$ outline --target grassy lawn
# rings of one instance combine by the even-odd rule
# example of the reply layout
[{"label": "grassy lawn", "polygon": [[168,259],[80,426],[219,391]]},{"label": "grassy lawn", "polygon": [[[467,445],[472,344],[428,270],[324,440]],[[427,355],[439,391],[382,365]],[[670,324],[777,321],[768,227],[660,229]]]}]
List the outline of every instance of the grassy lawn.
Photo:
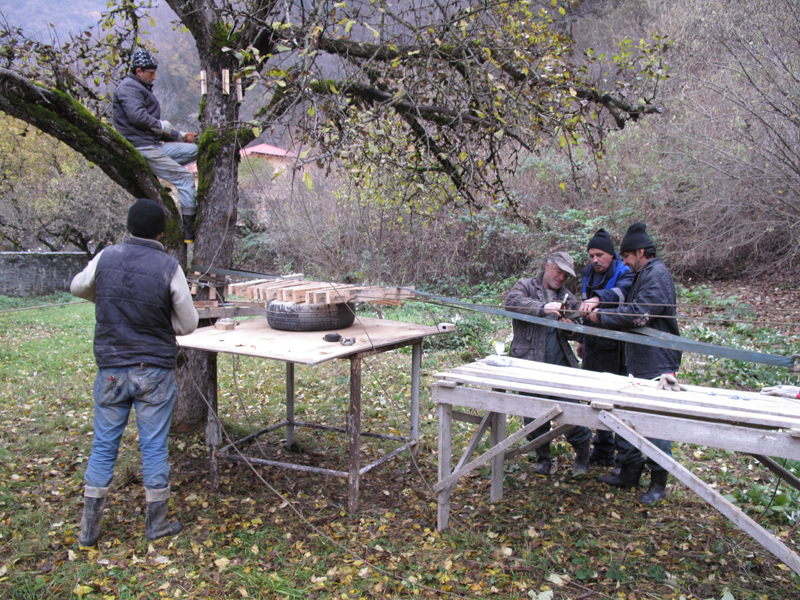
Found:
[{"label": "grassy lawn", "polygon": [[[76,541],[82,506],[82,477],[92,444],[93,305],[84,304],[0,313],[0,597],[7,598],[462,598],[572,599],[576,598],[732,600],[800,598],[800,579],[687,488],[671,479],[667,501],[645,509],[635,492],[612,490],[591,479],[571,480],[571,450],[562,439],[553,446],[558,468],[548,480],[534,477],[528,460],[507,464],[504,502],[491,504],[486,470],[461,481],[453,497],[452,528],[436,532],[436,420],[429,392],[433,374],[489,353],[493,341],[506,341],[510,332],[507,321],[444,308],[413,305],[384,310],[384,317],[423,323],[458,321],[459,333],[425,344],[423,360],[420,473],[416,473],[405,454],[369,473],[362,480],[360,513],[348,516],[345,480],[235,463],[222,464],[219,492],[211,491],[203,432],[170,436],[174,514],[184,522],[185,531],[175,538],[149,543],[144,537],[144,500],[135,427],[129,425],[122,447],[97,551],[79,551]],[[800,493],[782,483],[752,458],[710,448],[675,444],[675,457],[797,550]],[[284,364],[222,355],[219,367],[220,416],[231,437],[254,431],[284,418]],[[367,359],[363,367],[363,429],[384,433],[407,432],[411,350],[402,350]],[[342,426],[349,402],[348,363],[339,361],[312,367],[297,366],[297,419]],[[686,356],[681,375],[685,381],[739,388],[795,382],[784,370]],[[798,349],[797,329],[760,328],[729,322],[685,328],[687,337],[786,354],[786,345]],[[341,471],[347,468],[347,438],[328,431],[299,429],[290,460]],[[283,432],[275,430],[249,451],[279,461],[291,453],[281,444]],[[365,463],[391,449],[390,443],[368,437],[364,442]],[[684,293],[685,301],[713,302],[713,293]],[[468,427],[457,422],[453,443],[466,443]],[[25,304],[0,298],[0,310]],[[36,306],[65,297],[32,301]]]}]

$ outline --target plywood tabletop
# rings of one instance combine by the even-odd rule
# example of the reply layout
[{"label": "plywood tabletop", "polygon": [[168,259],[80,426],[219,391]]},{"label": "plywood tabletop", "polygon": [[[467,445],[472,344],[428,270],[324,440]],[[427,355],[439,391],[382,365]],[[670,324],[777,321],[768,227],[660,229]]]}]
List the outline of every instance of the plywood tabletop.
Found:
[{"label": "plywood tabletop", "polygon": [[271,329],[265,317],[239,321],[234,330],[220,330],[212,326],[199,329],[189,335],[176,337],[180,347],[244,355],[311,365],[334,359],[347,357],[357,353],[417,340],[440,333],[436,326],[427,326],[387,320],[359,317],[351,327],[334,331],[344,338],[355,338],[355,345],[345,346],[338,342],[327,342],[322,339],[327,332],[290,332]]}]

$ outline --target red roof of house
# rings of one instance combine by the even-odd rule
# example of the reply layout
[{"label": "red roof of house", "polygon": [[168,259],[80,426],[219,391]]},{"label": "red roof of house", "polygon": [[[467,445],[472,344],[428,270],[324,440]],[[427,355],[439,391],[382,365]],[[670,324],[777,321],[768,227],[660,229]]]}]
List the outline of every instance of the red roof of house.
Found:
[{"label": "red roof of house", "polygon": [[[294,158],[298,156],[290,151],[267,144],[258,144],[253,146],[247,147],[240,151],[240,156],[261,155],[289,158]],[[197,173],[197,162],[186,165],[186,169],[192,173]]]}]

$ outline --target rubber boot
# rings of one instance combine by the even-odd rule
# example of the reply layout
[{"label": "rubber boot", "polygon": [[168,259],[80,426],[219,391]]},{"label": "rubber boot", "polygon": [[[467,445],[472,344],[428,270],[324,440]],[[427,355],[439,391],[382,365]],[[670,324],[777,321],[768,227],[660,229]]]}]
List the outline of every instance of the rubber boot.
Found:
[{"label": "rubber boot", "polygon": [[183,530],[183,526],[181,522],[177,521],[171,522],[167,521],[168,503],[168,499],[163,501],[151,502],[147,502],[146,525],[146,538],[152,541],[160,539],[164,537],[176,535]]},{"label": "rubber boot", "polygon": [[583,445],[574,447],[575,452],[576,454],[575,463],[572,470],[572,476],[579,478],[584,476],[588,473],[590,460],[590,444],[587,440]]},{"label": "rubber boot", "polygon": [[549,476],[551,468],[551,453],[549,444],[536,449],[537,459],[537,464],[533,471],[535,475],[543,477]]},{"label": "rubber boot", "polygon": [[196,215],[182,215],[182,227],[184,238],[184,242],[188,244],[193,243],[195,238],[195,225]]},{"label": "rubber boot", "polygon": [[92,548],[96,546],[101,533],[101,523],[106,497],[97,498],[84,496],[84,509],[80,527],[81,531],[78,539],[79,547],[84,548]]},{"label": "rubber boot", "polygon": [[593,448],[589,456],[589,464],[598,464],[604,466],[613,466],[615,462],[613,457],[610,458],[602,454]]},{"label": "rubber boot", "polygon": [[651,471],[651,479],[650,486],[646,493],[641,498],[641,502],[647,505],[652,505],[663,499],[666,495],[666,485],[668,476],[668,472],[663,470]]},{"label": "rubber boot", "polygon": [[614,487],[631,488],[638,488],[640,478],[644,468],[645,462],[644,459],[624,464],[620,467],[620,472],[617,476],[612,475],[599,477],[598,481],[602,482]]}]

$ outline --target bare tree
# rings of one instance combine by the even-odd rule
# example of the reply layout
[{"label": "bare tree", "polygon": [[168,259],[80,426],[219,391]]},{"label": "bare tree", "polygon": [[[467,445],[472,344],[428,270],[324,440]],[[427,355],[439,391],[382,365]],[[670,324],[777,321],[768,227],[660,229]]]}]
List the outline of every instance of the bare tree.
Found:
[{"label": "bare tree", "polygon": [[[453,203],[480,210],[486,193],[513,208],[513,196],[505,190],[505,177],[523,153],[535,152],[539,140],[554,137],[565,147],[599,143],[605,131],[659,110],[653,101],[664,74],[661,61],[668,44],[662,40],[621,47],[609,70],[593,68],[601,61],[590,53],[576,57],[567,36],[553,25],[560,10],[533,4],[428,0],[356,2],[248,0],[166,0],[183,26],[192,34],[207,83],[199,118],[202,130],[198,168],[198,221],[195,262],[222,267],[230,266],[236,218],[239,150],[262,130],[284,127],[306,148],[297,162],[340,163],[357,170],[356,160],[391,160],[417,182],[436,187]],[[149,1],[111,3],[103,21],[110,34],[94,42],[84,35],[64,47],[32,43],[18,31],[7,33],[2,46],[5,68],[0,71],[0,109],[54,135],[92,160],[128,192],[160,199],[162,191],[137,153],[96,116],[107,101],[103,86],[113,84],[140,36]],[[188,371],[202,393],[213,395],[214,357],[190,351]],[[241,122],[236,87],[240,81],[244,92],[266,90],[253,122]],[[194,409],[177,416],[183,422],[203,419],[202,403],[187,402]],[[194,394],[195,385],[182,385],[182,394]],[[175,205],[162,199],[175,218]]]}]

